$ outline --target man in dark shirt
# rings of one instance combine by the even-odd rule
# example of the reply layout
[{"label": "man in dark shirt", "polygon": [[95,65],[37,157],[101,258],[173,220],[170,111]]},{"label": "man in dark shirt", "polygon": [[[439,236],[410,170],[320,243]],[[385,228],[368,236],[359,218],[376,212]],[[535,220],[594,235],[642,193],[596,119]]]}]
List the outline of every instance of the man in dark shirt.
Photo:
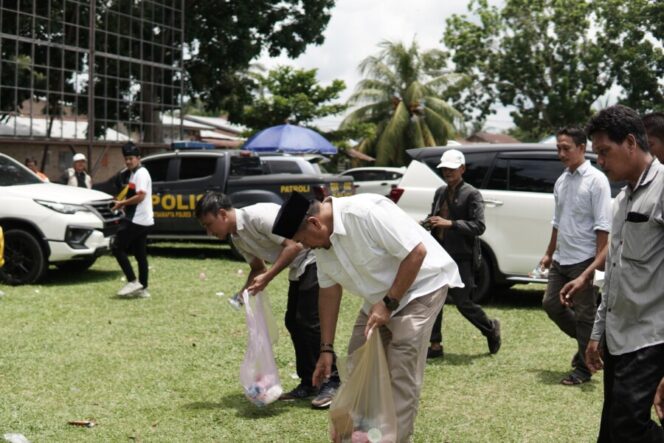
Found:
[{"label": "man in dark shirt", "polygon": [[[490,353],[495,355],[501,347],[500,323],[497,319],[491,320],[479,305],[473,302],[471,297],[475,284],[474,278],[475,266],[480,253],[478,238],[485,230],[483,199],[479,191],[469,184],[464,182],[462,177],[465,170],[465,157],[460,151],[452,149],[445,152],[438,167],[442,169],[443,177],[447,185],[441,187],[436,191],[430,216],[424,222],[425,227],[430,227],[432,234],[455,261],[459,268],[464,287],[450,289],[449,293],[461,314],[486,336]],[[443,309],[440,310],[433,327],[427,358],[443,357],[442,336],[442,327]]]}]

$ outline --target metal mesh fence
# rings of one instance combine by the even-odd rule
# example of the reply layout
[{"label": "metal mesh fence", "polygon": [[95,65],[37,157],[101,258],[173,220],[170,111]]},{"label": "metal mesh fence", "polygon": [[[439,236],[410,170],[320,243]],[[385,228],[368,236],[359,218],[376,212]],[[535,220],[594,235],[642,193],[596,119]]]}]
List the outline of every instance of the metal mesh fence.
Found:
[{"label": "metal mesh fence", "polygon": [[178,116],[181,105],[183,73],[183,0],[100,0],[90,1],[68,0],[0,0],[0,138],[62,140],[90,144],[101,141],[123,142],[129,139],[146,144],[158,145],[181,137],[181,124]]}]

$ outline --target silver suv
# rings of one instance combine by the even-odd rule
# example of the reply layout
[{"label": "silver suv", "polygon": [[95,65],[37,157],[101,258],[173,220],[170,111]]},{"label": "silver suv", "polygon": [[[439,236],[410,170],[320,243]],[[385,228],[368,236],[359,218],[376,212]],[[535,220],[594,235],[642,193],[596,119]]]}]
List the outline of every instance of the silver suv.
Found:
[{"label": "silver suv", "polygon": [[[413,159],[397,188],[392,190],[391,197],[403,209],[416,220],[423,220],[430,211],[435,190],[444,183],[437,166],[444,151],[453,148],[463,152],[466,160],[466,169],[464,180],[478,189],[483,195],[485,206],[486,232],[481,236],[483,263],[474,297],[477,302],[487,300],[495,289],[505,288],[519,282],[546,282],[546,280],[532,278],[528,276],[538,263],[545,251],[550,238],[551,224],[554,209],[553,186],[565,168],[557,156],[555,145],[535,144],[478,144],[473,145],[411,149],[407,151]],[[612,183],[612,195],[616,196],[622,185]],[[596,166],[596,156],[590,152],[585,156]]]}]

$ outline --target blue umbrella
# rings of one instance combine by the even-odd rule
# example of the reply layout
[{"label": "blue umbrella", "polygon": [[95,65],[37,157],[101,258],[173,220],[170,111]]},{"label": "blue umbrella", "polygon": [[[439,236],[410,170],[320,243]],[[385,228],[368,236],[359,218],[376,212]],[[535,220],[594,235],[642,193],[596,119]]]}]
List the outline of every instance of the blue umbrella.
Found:
[{"label": "blue umbrella", "polygon": [[272,152],[297,153],[301,154],[310,153],[327,154],[331,155],[337,153],[337,148],[322,136],[313,130],[303,127],[288,124],[284,124],[264,129],[253,136],[244,144],[243,149],[256,152]]}]

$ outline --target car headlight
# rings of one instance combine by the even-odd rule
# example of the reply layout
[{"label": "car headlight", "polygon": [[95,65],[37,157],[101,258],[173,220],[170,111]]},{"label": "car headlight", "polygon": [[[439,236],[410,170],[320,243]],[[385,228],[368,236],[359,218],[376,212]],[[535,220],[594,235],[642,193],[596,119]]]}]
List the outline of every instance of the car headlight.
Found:
[{"label": "car headlight", "polygon": [[88,208],[82,205],[70,204],[50,201],[38,200],[34,200],[35,202],[52,210],[60,213],[67,214],[74,214],[77,212],[91,212]]}]

